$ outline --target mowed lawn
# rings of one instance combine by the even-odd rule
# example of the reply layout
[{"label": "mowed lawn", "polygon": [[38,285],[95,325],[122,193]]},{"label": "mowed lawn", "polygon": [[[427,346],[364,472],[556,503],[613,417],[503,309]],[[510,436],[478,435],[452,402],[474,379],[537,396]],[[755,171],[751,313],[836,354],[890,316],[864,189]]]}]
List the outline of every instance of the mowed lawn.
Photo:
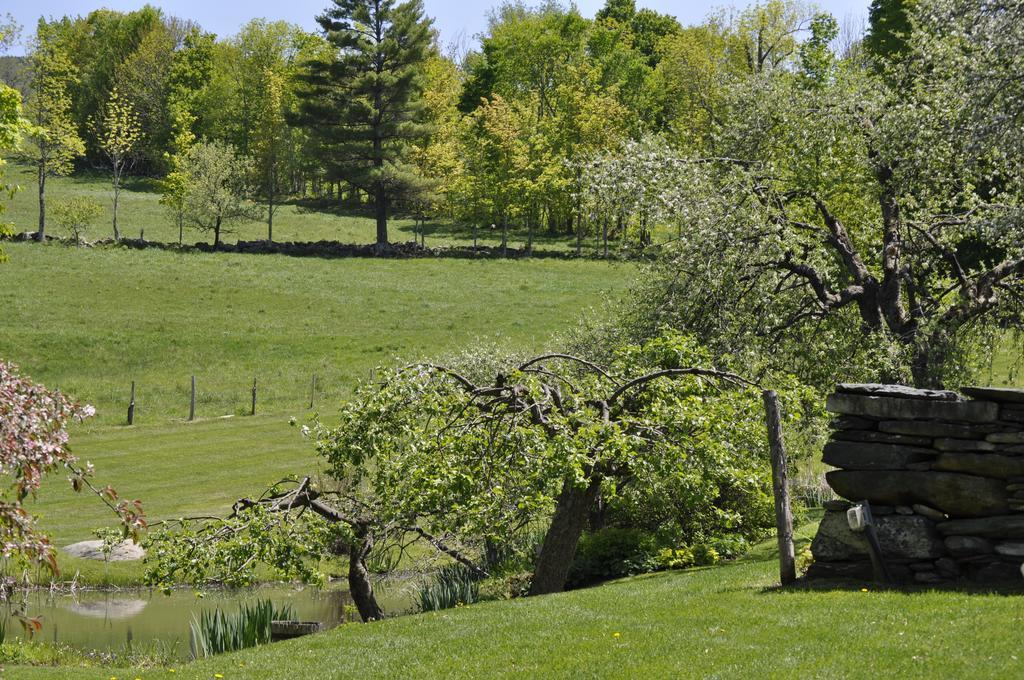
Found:
[{"label": "mowed lawn", "polygon": [[[640,577],[557,595],[483,604],[363,625],[350,624],[326,633],[170,668],[139,670],[64,668],[12,668],[13,676],[28,680],[66,678],[157,678],[287,680],[294,678],[570,678],[1008,678],[1024,676],[1024,659],[1016,634],[1024,614],[1020,597],[925,590],[885,592],[854,585],[816,590],[777,588],[777,564],[766,550],[752,559],[724,566]],[[815,526],[810,523],[799,532],[805,545]]]},{"label": "mowed lawn", "polygon": [[0,357],[17,364],[33,378],[97,407],[96,424],[124,423],[132,380],[136,382],[136,424],[158,424],[188,417],[191,375],[196,375],[198,418],[248,413],[253,378],[257,380],[260,413],[302,415],[309,407],[312,376],[317,375],[317,409],[331,409],[378,365],[454,353],[481,341],[528,351],[539,349],[555,334],[570,327],[582,312],[623,294],[636,270],[634,265],[586,261],[405,260],[293,258],[289,257],[74,248],[57,245],[8,243],[9,262],[0,266]]}]

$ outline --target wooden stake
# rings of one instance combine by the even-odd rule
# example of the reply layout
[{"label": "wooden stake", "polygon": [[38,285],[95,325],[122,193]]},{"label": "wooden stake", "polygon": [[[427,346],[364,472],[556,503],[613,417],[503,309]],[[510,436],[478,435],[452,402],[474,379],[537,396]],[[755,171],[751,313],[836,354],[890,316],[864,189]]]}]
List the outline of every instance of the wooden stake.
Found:
[{"label": "wooden stake", "polygon": [[795,553],[793,538],[793,526],[788,484],[787,461],[782,429],[779,398],[773,390],[767,390],[762,393],[766,414],[766,422],[771,454],[771,459],[780,565],[780,578],[783,585],[790,584],[796,580]]},{"label": "wooden stake", "polygon": [[316,374],[314,373],[312,377],[311,388],[310,404],[309,408],[313,410],[314,406],[316,393]]},{"label": "wooden stake", "polygon": [[130,402],[128,407],[127,420],[127,425],[133,425],[134,421],[135,407],[135,381],[132,381],[131,386],[131,391]]},{"label": "wooden stake", "polygon": [[257,396],[257,380],[254,376],[253,384],[251,392],[251,415],[254,416],[256,415]]},{"label": "wooden stake", "polygon": [[189,421],[193,421],[195,418],[196,387],[196,379],[193,374],[191,377],[191,394],[190,398]]}]

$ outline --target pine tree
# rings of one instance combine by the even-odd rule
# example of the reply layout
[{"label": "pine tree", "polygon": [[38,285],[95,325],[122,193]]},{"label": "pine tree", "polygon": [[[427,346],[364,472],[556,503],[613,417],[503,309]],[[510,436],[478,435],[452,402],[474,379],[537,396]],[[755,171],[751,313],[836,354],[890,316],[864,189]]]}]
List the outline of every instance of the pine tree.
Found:
[{"label": "pine tree", "polygon": [[864,45],[868,53],[880,60],[891,60],[908,52],[907,43],[911,30],[909,15],[915,5],[915,0],[873,0],[869,10],[869,29],[864,39]]},{"label": "pine tree", "polygon": [[424,122],[423,82],[426,63],[433,51],[432,21],[424,16],[422,0],[410,0],[399,4],[392,0],[334,0],[334,4],[317,19],[327,39],[337,49],[333,61],[312,61],[307,77],[310,87],[303,93],[298,122],[311,128],[326,151],[325,169],[331,179],[343,181],[368,193],[374,200],[377,248],[388,247],[387,221],[389,208],[395,199],[420,190],[424,182],[409,159],[410,146],[429,132]]}]

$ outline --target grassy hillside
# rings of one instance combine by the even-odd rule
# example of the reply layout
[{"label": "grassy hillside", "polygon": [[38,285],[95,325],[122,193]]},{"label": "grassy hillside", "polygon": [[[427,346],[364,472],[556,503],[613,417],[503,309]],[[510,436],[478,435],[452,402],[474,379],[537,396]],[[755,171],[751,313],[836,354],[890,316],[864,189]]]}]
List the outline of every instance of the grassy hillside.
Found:
[{"label": "grassy hillside", "polygon": [[[744,678],[748,677],[851,678],[1019,677],[1024,671],[1024,661],[1014,635],[992,633],[1014,629],[1020,619],[1019,599],[998,594],[928,591],[864,591],[859,587],[776,590],[777,566],[765,550],[755,559],[719,567],[641,577],[559,595],[479,605],[389,620],[371,625],[351,624],[327,633],[169,669],[133,670],[66,668],[11,669],[19,679],[128,678],[252,679],[401,677],[406,678]],[[810,524],[802,529],[804,541],[814,529]]]},{"label": "grassy hillside", "polygon": [[124,422],[131,380],[137,382],[137,424],[187,417],[190,375],[197,375],[199,417],[209,417],[248,412],[252,377],[258,378],[260,412],[293,414],[308,408],[311,376],[317,374],[320,405],[333,404],[379,363],[451,352],[481,337],[527,350],[539,348],[552,334],[569,326],[582,310],[622,294],[635,270],[632,265],[588,261],[344,260],[299,259],[286,257],[89,249],[8,243],[9,262],[0,268],[0,354],[36,379],[96,405],[100,425]]}]

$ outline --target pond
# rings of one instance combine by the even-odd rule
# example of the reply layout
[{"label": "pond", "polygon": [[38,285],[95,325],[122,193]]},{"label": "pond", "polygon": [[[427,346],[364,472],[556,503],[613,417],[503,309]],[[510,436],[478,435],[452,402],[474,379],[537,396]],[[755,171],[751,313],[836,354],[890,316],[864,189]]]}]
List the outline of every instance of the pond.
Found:
[{"label": "pond", "polygon": [[[305,621],[321,621],[328,629],[351,619],[358,620],[348,591],[340,588],[320,588],[276,584],[241,590],[223,590],[207,592],[201,596],[190,590],[175,590],[169,596],[154,590],[82,591],[73,594],[52,594],[48,591],[34,591],[27,594],[28,615],[41,618],[42,629],[33,636],[33,640],[63,643],[86,651],[121,652],[129,645],[138,650],[158,649],[168,656],[184,660],[191,658],[189,642],[190,621],[202,611],[220,609],[233,614],[241,604],[269,598],[277,607],[290,606],[296,618]],[[377,590],[378,599],[388,613],[408,612],[410,599],[406,589],[396,585]],[[6,613],[6,639],[25,638],[22,626]]]}]

